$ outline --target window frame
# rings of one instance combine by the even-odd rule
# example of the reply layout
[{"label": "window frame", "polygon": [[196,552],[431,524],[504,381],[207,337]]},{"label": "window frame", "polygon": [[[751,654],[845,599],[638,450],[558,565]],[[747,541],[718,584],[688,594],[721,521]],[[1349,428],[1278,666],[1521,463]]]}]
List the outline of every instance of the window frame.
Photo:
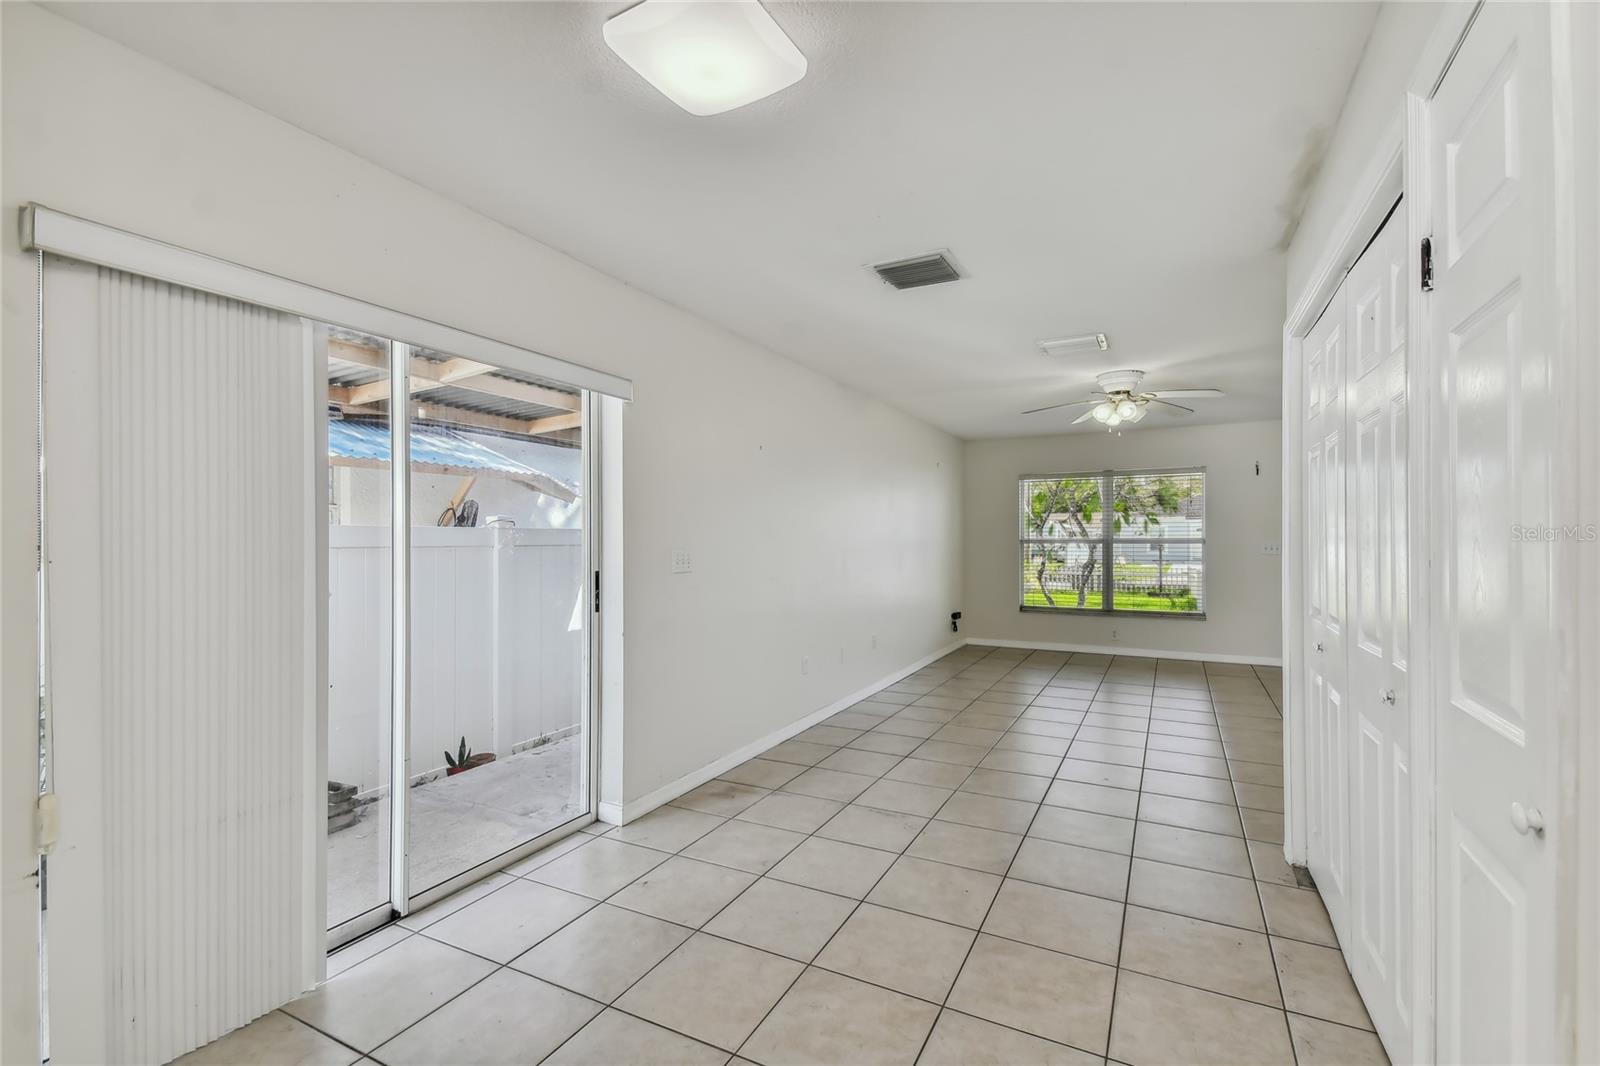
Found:
[{"label": "window frame", "polygon": [[[1090,539],[1035,537],[1024,536],[1021,524],[1024,485],[1030,482],[1062,480],[1099,480],[1102,500],[1111,499],[1113,478],[1170,475],[1199,475],[1202,480],[1202,499],[1208,495],[1208,472],[1205,466],[1138,469],[1110,469],[1060,473],[1024,474],[1018,477],[1016,494],[1018,543],[1015,568],[1019,612],[1061,615],[1098,616],[1125,616],[1196,621],[1206,621],[1208,609],[1209,576],[1206,547],[1209,524],[1209,505],[1206,501],[1201,537],[1179,538],[1117,537],[1115,523],[1102,519],[1098,536]],[[1200,610],[1192,612],[1140,610],[1116,607],[1113,552],[1115,544],[1149,544],[1158,541],[1170,545],[1198,547],[1201,579]],[[1028,605],[1024,559],[1028,546],[1033,544],[1079,544],[1092,546],[1101,556],[1100,592],[1102,604],[1098,607]]]}]

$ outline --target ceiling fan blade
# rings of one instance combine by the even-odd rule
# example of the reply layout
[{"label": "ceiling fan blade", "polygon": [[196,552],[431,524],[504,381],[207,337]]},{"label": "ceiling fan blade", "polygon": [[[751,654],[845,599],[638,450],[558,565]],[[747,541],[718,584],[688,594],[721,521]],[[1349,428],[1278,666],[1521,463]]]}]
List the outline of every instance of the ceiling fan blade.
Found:
[{"label": "ceiling fan blade", "polygon": [[1071,424],[1076,425],[1084,422],[1093,417],[1093,409],[1091,408],[1090,410],[1086,411],[1073,421]]},{"label": "ceiling fan blade", "polygon": [[1178,404],[1170,402],[1157,397],[1152,402],[1161,404],[1178,412],[1181,412],[1186,415],[1194,413],[1194,409]]},{"label": "ceiling fan blade", "polygon": [[1162,390],[1149,394],[1158,399],[1169,398],[1208,398],[1221,397],[1226,394],[1219,389],[1200,389]]},{"label": "ceiling fan blade", "polygon": [[1039,408],[1023,411],[1022,414],[1029,414],[1055,410],[1062,408],[1086,404],[1094,404],[1100,401],[1096,399],[1085,399],[1087,400],[1071,401]]}]

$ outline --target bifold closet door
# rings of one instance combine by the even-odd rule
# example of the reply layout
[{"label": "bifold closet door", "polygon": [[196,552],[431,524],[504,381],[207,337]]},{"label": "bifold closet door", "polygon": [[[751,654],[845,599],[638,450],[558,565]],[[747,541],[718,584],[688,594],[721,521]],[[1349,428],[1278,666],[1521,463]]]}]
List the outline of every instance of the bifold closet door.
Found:
[{"label": "bifold closet door", "polygon": [[1391,217],[1353,267],[1304,342],[1305,371],[1307,680],[1308,862],[1355,981],[1388,1048],[1411,1046],[1412,845],[1407,635],[1407,272],[1404,216]]},{"label": "bifold closet door", "polygon": [[1396,211],[1353,267],[1343,284],[1348,348],[1346,510],[1348,555],[1347,712],[1350,773],[1348,926],[1339,929],[1351,972],[1385,1045],[1400,1055],[1411,1046],[1413,864],[1408,630],[1407,311],[1410,284],[1404,214]]},{"label": "bifold closet door", "polygon": [[1306,692],[1308,863],[1333,922],[1342,931],[1347,928],[1349,877],[1349,718],[1346,677],[1346,524],[1345,520],[1346,412],[1346,291],[1341,287],[1303,342],[1304,374],[1304,536],[1306,626],[1304,655]]},{"label": "bifold closet door", "polygon": [[44,272],[46,692],[53,731],[51,781],[60,809],[60,839],[49,859],[46,925],[51,1053],[54,1062],[165,1062],[278,1006],[315,983],[321,950],[317,767],[320,641],[316,596],[320,523],[314,367],[308,327],[294,317],[107,269],[50,258]]}]

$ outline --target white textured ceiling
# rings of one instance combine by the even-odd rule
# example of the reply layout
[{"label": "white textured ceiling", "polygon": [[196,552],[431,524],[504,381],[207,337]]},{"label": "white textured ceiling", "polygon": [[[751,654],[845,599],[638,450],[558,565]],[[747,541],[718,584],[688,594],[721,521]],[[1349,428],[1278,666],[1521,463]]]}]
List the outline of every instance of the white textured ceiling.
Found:
[{"label": "white textured ceiling", "polygon": [[[771,3],[769,9],[811,61],[806,79],[776,97],[715,118],[692,118],[658,95],[604,47],[599,27],[622,3],[358,4],[67,4],[54,10],[637,286],[966,438],[1063,430],[1074,414],[1020,416],[1018,411],[1086,393],[1095,372],[1131,366],[1149,371],[1146,388],[1222,387],[1227,399],[1199,402],[1195,423],[1278,417],[1284,246],[1376,14],[1373,4]],[[878,283],[864,264],[948,247],[968,279],[903,293]],[[1096,331],[1110,335],[1111,351],[1054,360],[1034,349],[1035,340]]]}]

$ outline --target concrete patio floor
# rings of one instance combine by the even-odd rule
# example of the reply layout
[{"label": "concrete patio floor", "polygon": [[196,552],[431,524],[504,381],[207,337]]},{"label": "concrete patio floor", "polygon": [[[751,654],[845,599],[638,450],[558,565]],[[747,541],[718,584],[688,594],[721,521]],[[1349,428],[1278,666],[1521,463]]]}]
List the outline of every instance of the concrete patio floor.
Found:
[{"label": "concrete patio floor", "polygon": [[[509,756],[459,775],[435,779],[411,788],[410,876],[412,893],[418,893],[496,856],[581,813],[585,808],[581,737],[574,736]],[[384,802],[369,803],[359,822],[328,837],[328,922],[331,927],[387,902],[389,820]]]}]

